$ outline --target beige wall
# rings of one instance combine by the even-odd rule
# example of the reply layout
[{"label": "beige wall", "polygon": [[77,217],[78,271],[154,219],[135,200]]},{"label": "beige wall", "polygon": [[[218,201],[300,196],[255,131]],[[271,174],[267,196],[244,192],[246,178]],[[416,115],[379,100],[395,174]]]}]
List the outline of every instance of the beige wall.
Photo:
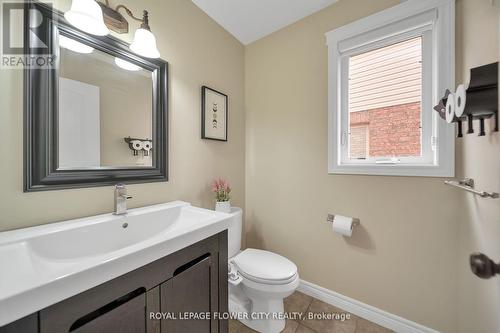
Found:
[{"label": "beige wall", "polygon": [[[327,175],[327,63],[324,33],[345,24],[398,3],[398,0],[343,0],[295,24],[250,45],[246,49],[187,0],[133,2],[128,0],[133,10],[150,9],[151,23],[164,59],[170,62],[170,182],[130,186],[133,207],[177,199],[182,199],[207,207],[213,206],[208,184],[212,177],[222,175],[234,184],[233,204],[245,205],[245,179],[246,191],[247,242],[249,246],[266,248],[286,255],[298,264],[301,278],[444,332],[489,333],[499,331],[500,291],[499,280],[482,281],[471,275],[466,259],[472,251],[483,251],[496,260],[500,260],[500,205],[498,201],[477,198],[444,186],[441,179],[425,178]],[[18,71],[0,71],[0,134],[1,174],[5,175],[0,186],[0,231],[70,218],[112,211],[112,188],[108,187],[36,193],[22,193],[22,74]],[[498,11],[491,8],[488,0],[457,0],[457,80],[465,82],[469,67],[497,61],[499,48]],[[499,133],[482,138],[467,136],[457,144],[457,174],[475,178],[478,187],[498,191],[500,187]],[[223,143],[200,140],[199,88],[203,83],[230,94],[229,143]],[[346,240],[332,233],[324,220],[328,212],[360,217],[362,223],[351,239]],[[246,108],[246,127],[243,110],[244,92]],[[66,10],[68,1],[58,6]]]},{"label": "beige wall", "polygon": [[[208,191],[211,179],[218,176],[226,177],[233,185],[233,204],[244,206],[244,144],[245,136],[243,100],[244,48],[241,44],[189,1],[183,0],[153,1],[137,1],[127,0],[123,3],[129,6],[136,13],[140,13],[144,8],[150,11],[150,25],[158,40],[158,47],[164,59],[169,62],[169,139],[169,178],[169,182],[129,185],[129,193],[134,197],[129,203],[130,208],[179,199],[206,207],[213,207],[212,194]],[[1,70],[0,75],[0,136],[1,175],[3,175],[0,188],[0,230],[6,230],[71,218],[109,212],[113,210],[113,188],[109,187],[30,193],[22,193],[23,166],[22,144],[23,140],[22,111],[22,72],[17,70]],[[224,143],[200,139],[200,90],[202,85],[207,85],[228,94],[230,99],[229,122],[229,143]],[[64,10],[68,9],[70,1],[59,1],[56,7]],[[132,36],[119,36],[130,42]],[[132,27],[136,28],[136,22],[130,21]]]},{"label": "beige wall", "polygon": [[[457,262],[459,258],[459,226],[465,212],[461,205],[464,194],[443,184],[441,178],[328,175],[327,170],[327,52],[324,33],[350,22],[399,3],[394,0],[343,0],[325,9],[246,47],[245,76],[245,100],[247,116],[246,178],[247,182],[247,245],[273,250],[287,256],[298,265],[301,278],[403,317],[444,332],[458,332],[458,293]],[[325,220],[327,212],[361,218],[361,226],[355,230],[352,239],[345,239],[333,233]],[[494,178],[498,181],[498,162]]]},{"label": "beige wall", "polygon": [[[483,252],[496,261],[500,262],[500,200],[482,199],[464,193],[462,203],[466,211],[463,221],[459,225],[459,239],[458,260],[459,265],[458,278],[459,302],[458,331],[462,333],[485,333],[500,332],[500,279],[482,280],[472,275],[468,263],[468,257],[473,252]],[[489,0],[457,0],[457,82],[469,82],[469,68],[498,61],[500,52],[500,33],[499,29],[500,9],[492,8]],[[463,140],[458,140],[457,150],[459,153],[457,163],[461,168],[458,175],[474,178],[477,188],[492,191],[500,192],[500,133],[492,133],[487,129],[487,136],[466,135]]]}]

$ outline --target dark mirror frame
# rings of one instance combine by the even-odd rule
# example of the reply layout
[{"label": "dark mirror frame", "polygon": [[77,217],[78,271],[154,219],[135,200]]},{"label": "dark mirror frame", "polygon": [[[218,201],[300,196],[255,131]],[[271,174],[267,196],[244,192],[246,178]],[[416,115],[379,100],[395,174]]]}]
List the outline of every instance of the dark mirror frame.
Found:
[{"label": "dark mirror frame", "polygon": [[[140,183],[168,181],[168,135],[167,131],[168,113],[168,63],[160,59],[151,59],[139,56],[129,50],[129,44],[109,35],[102,37],[88,34],[70,25],[64,18],[63,14],[48,5],[37,2],[32,2],[25,5],[24,18],[24,36],[25,54],[32,56],[47,53],[47,49],[29,48],[31,38],[36,35],[45,43],[49,51],[58,61],[59,51],[57,40],[59,33],[114,56],[118,56],[147,70],[152,72],[153,99],[153,136],[152,167],[117,167],[58,170],[58,73],[58,69],[42,69],[24,68],[24,192],[112,185],[119,183]],[[42,24],[36,28],[29,28],[30,9],[34,9],[43,15]]]}]

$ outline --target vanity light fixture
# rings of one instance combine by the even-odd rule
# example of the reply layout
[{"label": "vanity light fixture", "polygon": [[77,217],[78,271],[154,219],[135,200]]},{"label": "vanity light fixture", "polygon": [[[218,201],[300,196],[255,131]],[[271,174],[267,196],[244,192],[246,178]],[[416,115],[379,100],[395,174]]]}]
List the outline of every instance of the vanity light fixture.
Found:
[{"label": "vanity light fixture", "polygon": [[126,70],[131,71],[137,71],[141,69],[142,68],[138,66],[130,62],[129,62],[117,57],[115,57],[115,64],[119,67]]},{"label": "vanity light fixture", "polygon": [[129,8],[123,5],[119,5],[114,9],[111,8],[108,0],[104,0],[104,2],[98,2],[102,10],[105,24],[113,31],[119,33],[128,33],[129,29],[128,30],[129,23],[119,11],[123,9],[127,15],[131,17],[134,20],[140,22],[140,27],[135,31],[133,43],[129,46],[131,50],[139,55],[149,58],[160,58],[160,53],[157,48],[156,39],[151,30],[149,24],[149,15],[147,10],[143,10],[142,17],[136,17]]},{"label": "vanity light fixture", "polygon": [[93,52],[94,48],[62,35],[59,35],[59,46],[66,49],[79,53],[88,54]]},{"label": "vanity light fixture", "polygon": [[149,58],[160,58],[160,53],[157,48],[155,36],[152,33],[149,24],[148,10],[143,10],[142,18],[135,16],[130,9],[123,5],[119,5],[114,9],[111,8],[108,0],[104,0],[104,2],[92,0],[72,0],[71,10],[65,13],[65,17],[69,23],[82,30],[91,34],[98,35],[105,35],[109,33],[108,28],[118,33],[128,33],[128,22],[125,18],[119,11],[123,9],[132,19],[141,23],[140,27],[135,31],[134,39],[129,48],[137,54]]},{"label": "vanity light fixture", "polygon": [[65,19],[71,24],[77,28],[90,34],[101,36],[109,34],[109,30],[104,22],[102,11],[98,3],[94,0],[72,0],[71,9],[64,14]]},{"label": "vanity light fixture", "polygon": [[134,52],[142,56],[150,58],[159,58],[160,54],[157,48],[156,43],[156,39],[150,30],[148,22],[148,15],[147,11],[144,11],[144,19],[142,24],[140,28],[135,31],[133,43],[130,45],[130,49]]}]

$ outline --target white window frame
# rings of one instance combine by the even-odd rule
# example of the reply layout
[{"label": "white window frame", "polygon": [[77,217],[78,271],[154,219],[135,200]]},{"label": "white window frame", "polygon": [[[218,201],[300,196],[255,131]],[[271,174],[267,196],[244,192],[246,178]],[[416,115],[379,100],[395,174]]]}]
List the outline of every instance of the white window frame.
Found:
[{"label": "white window frame", "polygon": [[[441,120],[433,109],[446,89],[453,89],[455,81],[455,0],[410,0],[393,7],[326,33],[328,49],[328,172],[335,174],[356,174],[410,176],[454,177],[455,149],[454,127]],[[348,160],[348,128],[349,124],[348,95],[348,75],[349,57],[422,35],[422,83],[422,157],[400,157],[396,160],[386,159]]]}]

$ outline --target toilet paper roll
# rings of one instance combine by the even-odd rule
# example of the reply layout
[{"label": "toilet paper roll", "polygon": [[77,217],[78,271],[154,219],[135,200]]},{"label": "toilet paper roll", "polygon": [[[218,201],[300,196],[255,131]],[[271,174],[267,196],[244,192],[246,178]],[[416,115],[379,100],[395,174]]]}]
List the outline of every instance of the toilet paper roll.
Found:
[{"label": "toilet paper roll", "polygon": [[452,93],[450,93],[447,100],[445,112],[446,118],[447,123],[452,123],[455,119],[455,95]]},{"label": "toilet paper roll", "polygon": [[462,84],[457,87],[457,89],[455,95],[455,114],[457,118],[463,117],[465,108],[466,102],[466,91],[465,86]]},{"label": "toilet paper roll", "polygon": [[334,232],[344,236],[351,237],[353,228],[353,225],[354,219],[352,218],[339,215],[336,215],[332,224]]},{"label": "toilet paper roll", "polygon": [[140,140],[131,140],[130,142],[133,148],[133,149],[138,150],[142,150],[144,146],[143,147],[143,142]]}]

